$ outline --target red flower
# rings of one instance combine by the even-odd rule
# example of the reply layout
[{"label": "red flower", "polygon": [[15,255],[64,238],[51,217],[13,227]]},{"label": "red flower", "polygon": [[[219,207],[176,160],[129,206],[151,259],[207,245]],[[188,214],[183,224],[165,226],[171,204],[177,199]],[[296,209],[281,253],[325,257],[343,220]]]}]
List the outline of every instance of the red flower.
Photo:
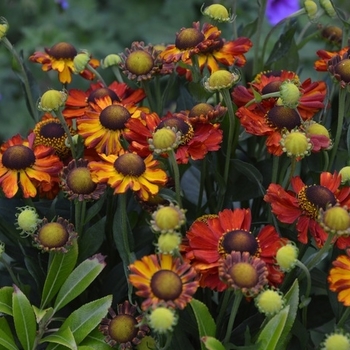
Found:
[{"label": "red flower", "polygon": [[238,86],[233,90],[232,95],[233,100],[239,107],[236,114],[240,121],[241,125],[245,128],[248,133],[259,136],[267,136],[266,145],[269,152],[274,155],[279,156],[283,153],[280,143],[282,130],[291,130],[301,125],[303,121],[309,120],[320,110],[325,106],[323,102],[326,92],[326,85],[323,81],[317,82],[311,82],[311,79],[307,79],[299,85],[300,97],[298,105],[295,109],[282,106],[276,105],[277,97],[272,97],[264,99],[260,102],[254,102],[254,95],[253,90],[262,95],[279,91],[280,87],[284,81],[297,81],[298,77],[295,73],[287,71],[281,71],[277,73],[268,72],[257,76],[248,89],[242,86]]},{"label": "red flower", "polygon": [[268,225],[262,228],[256,238],[250,231],[251,225],[251,213],[249,209],[238,209],[232,210],[226,209],[218,213],[218,217],[210,217],[206,221],[200,220],[195,221],[188,231],[181,247],[184,258],[189,261],[200,275],[200,286],[207,287],[220,291],[226,290],[227,285],[220,280],[218,274],[218,268],[220,259],[225,257],[233,251],[248,252],[253,256],[260,257],[267,265],[269,273],[268,277],[269,281],[272,285],[277,285],[281,283],[284,275],[279,270],[275,268],[275,256],[278,249],[288,241],[280,237],[272,225]]},{"label": "red flower", "polygon": [[82,117],[85,113],[85,112],[93,109],[90,103],[95,103],[96,99],[109,95],[113,101],[119,102],[125,105],[130,104],[135,104],[144,99],[146,95],[142,89],[132,89],[127,84],[114,81],[108,87],[104,87],[100,82],[91,84],[88,90],[84,91],[77,89],[70,89],[68,93],[68,97],[65,104],[65,108],[62,113],[66,119]]},{"label": "red flower", "polygon": [[125,137],[130,143],[130,150],[136,152],[141,156],[144,157],[152,153],[149,147],[148,139],[152,138],[153,132],[163,127],[173,127],[182,134],[181,143],[176,150],[176,159],[179,164],[187,164],[190,158],[194,160],[203,159],[209,151],[216,151],[220,148],[220,144],[222,140],[222,131],[217,124],[191,123],[189,117],[185,114],[181,113],[173,114],[169,112],[165,117],[161,118],[155,113],[142,113],[141,118],[135,119],[129,119],[125,125],[128,130],[125,131]]},{"label": "red flower", "polygon": [[[320,208],[325,210],[328,205],[333,205],[337,204],[350,206],[350,187],[345,187],[339,188],[341,183],[341,176],[335,172],[334,174],[323,172],[320,176],[320,184],[306,185],[299,176],[293,177],[291,181],[292,190],[285,191],[279,184],[270,184],[264,197],[265,202],[271,203],[272,211],[281,222],[289,224],[296,222],[296,226],[298,233],[298,240],[304,244],[308,244],[308,231],[315,240],[318,247],[322,246],[327,238],[327,234],[316,220]],[[336,243],[339,248],[344,249],[350,245],[350,238],[340,237]]]}]

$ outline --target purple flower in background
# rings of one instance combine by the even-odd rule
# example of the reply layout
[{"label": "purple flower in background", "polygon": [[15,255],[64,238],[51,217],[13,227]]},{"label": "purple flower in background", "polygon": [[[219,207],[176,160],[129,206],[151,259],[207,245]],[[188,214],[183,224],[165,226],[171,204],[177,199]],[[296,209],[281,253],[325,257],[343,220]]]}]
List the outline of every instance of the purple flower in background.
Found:
[{"label": "purple flower in background", "polygon": [[267,2],[266,15],[269,22],[273,25],[277,24],[280,21],[300,9],[299,0],[268,0]]},{"label": "purple flower in background", "polygon": [[59,6],[61,10],[67,10],[69,6],[68,1],[66,0],[55,0],[55,4],[56,2]]}]

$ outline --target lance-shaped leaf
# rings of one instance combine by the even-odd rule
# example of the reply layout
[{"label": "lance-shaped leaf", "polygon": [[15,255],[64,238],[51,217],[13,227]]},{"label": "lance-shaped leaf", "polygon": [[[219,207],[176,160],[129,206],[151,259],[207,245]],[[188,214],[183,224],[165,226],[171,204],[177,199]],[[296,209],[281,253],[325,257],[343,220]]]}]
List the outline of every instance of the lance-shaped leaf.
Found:
[{"label": "lance-shaped leaf", "polygon": [[73,245],[67,253],[57,252],[52,252],[50,257],[50,261],[46,278],[43,289],[41,301],[41,309],[44,309],[48,304],[55,296],[64,282],[70,274],[74,268],[77,260],[78,253],[77,244],[76,240]]},{"label": "lance-shaped leaf", "polygon": [[[199,335],[201,339],[206,336],[208,336],[215,337],[216,327],[216,325],[206,305],[203,303],[195,299],[192,299],[190,303],[191,306],[195,316],[197,322],[199,333]],[[201,343],[201,350],[205,350],[205,346],[204,343]]]},{"label": "lance-shaped leaf", "polygon": [[105,342],[105,337],[100,330],[96,327],[92,332],[90,332],[88,336],[83,340],[81,344],[79,344],[79,350],[81,346],[87,346],[91,347],[96,350],[111,350],[111,348],[109,344]]},{"label": "lance-shaped leaf", "polygon": [[75,350],[77,349],[77,345],[75,341],[75,339],[71,330],[68,327],[64,329],[59,329],[58,331],[53,334],[51,334],[40,341],[40,343],[44,343],[48,342],[51,343],[47,348],[47,350],[51,350],[58,347],[61,345],[70,349]]},{"label": "lance-shaped leaf", "polygon": [[12,315],[12,301],[13,287],[7,286],[5,287],[0,288],[0,312],[8,315]]},{"label": "lance-shaped leaf", "polygon": [[263,329],[260,334],[258,338],[258,350],[264,350],[268,349],[271,350],[275,350],[277,347],[284,339],[280,339],[285,326],[289,311],[289,305],[288,305],[273,317],[270,320]]},{"label": "lance-shaped leaf", "polygon": [[83,292],[92,282],[99,274],[105,266],[104,258],[101,254],[97,254],[92,257],[84,261],[73,270],[64,283],[59,291],[55,301],[54,310],[55,312],[63,307]]},{"label": "lance-shaped leaf", "polygon": [[202,336],[201,340],[204,344],[207,350],[225,350],[225,348],[223,344],[217,339],[213,337],[207,336],[203,337]]},{"label": "lance-shaped leaf", "polygon": [[73,312],[64,322],[60,328],[61,329],[70,328],[74,336],[76,343],[79,344],[86,338],[88,334],[94,330],[99,324],[104,316],[105,317],[112,302],[112,294],[89,303],[85,304],[78,309]]},{"label": "lance-shaped leaf", "polygon": [[13,317],[16,333],[21,344],[24,350],[32,350],[34,344],[36,333],[36,321],[34,312],[31,305],[29,301],[22,291],[14,284],[14,292],[12,296]]},{"label": "lance-shaped leaf", "polygon": [[4,317],[0,317],[0,349],[17,350],[18,350],[18,347],[17,347],[15,342],[10,328],[5,318]]}]

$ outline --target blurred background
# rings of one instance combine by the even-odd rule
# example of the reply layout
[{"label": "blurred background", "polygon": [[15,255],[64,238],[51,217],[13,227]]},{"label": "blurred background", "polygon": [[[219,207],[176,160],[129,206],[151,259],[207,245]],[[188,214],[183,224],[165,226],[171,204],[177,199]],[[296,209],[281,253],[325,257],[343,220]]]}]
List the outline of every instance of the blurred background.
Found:
[{"label": "blurred background", "polygon": [[[203,4],[203,0],[69,0],[0,0],[0,15],[6,18],[10,26],[7,36],[10,41],[23,56],[24,60],[38,82],[41,93],[51,88],[61,89],[56,72],[45,73],[41,69],[41,65],[29,62],[28,57],[36,51],[42,51],[46,47],[50,47],[61,41],[66,41],[74,45],[78,49],[87,49],[96,59],[102,59],[110,53],[120,53],[134,41],[143,41],[147,44],[165,44],[174,43],[176,33],[183,27],[190,27],[194,21],[204,22],[200,11]],[[11,68],[12,57],[3,45],[0,45],[0,142],[5,141],[16,133],[26,136],[29,129],[33,127],[33,122],[27,111],[20,83],[16,74]],[[205,6],[218,2],[230,9],[235,2],[237,7],[235,24],[239,30],[237,34],[249,34],[249,26],[256,19],[258,11],[258,1],[245,0],[223,1],[206,1]],[[308,45],[308,51],[299,57],[312,70],[313,61],[317,58],[315,51],[325,46],[316,40],[313,52]],[[69,87],[77,87],[86,90],[90,83],[75,75],[72,83]],[[233,38],[232,22],[221,27],[224,37],[229,40]],[[110,71],[100,69],[101,75],[109,82],[113,81],[114,77]],[[350,7],[348,0],[335,0],[336,5]],[[271,28],[267,22],[264,31],[266,35]],[[248,52],[248,59],[252,53]],[[302,28],[303,22],[298,25]],[[250,36],[253,41],[255,36]]]}]

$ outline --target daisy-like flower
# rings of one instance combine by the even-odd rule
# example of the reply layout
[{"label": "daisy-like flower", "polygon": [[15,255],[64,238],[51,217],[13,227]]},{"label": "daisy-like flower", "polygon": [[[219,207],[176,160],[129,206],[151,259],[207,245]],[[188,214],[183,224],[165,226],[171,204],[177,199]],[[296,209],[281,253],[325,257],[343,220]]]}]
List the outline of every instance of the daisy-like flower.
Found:
[{"label": "daisy-like flower", "polygon": [[118,154],[123,148],[121,140],[126,130],[126,122],[131,118],[139,118],[141,113],[148,110],[145,108],[139,108],[135,105],[124,105],[117,102],[113,102],[109,95],[104,97],[94,101],[96,102],[91,104],[92,110],[85,112],[85,115],[77,120],[78,130],[79,135],[83,137],[86,148],[95,148],[98,153],[113,154]]},{"label": "daisy-like flower", "polygon": [[[58,119],[53,117],[51,114],[47,113],[41,118],[43,119],[34,126],[33,132],[35,135],[34,146],[41,145],[52,147],[61,160],[65,160],[70,156],[71,152],[70,148],[66,144],[67,135],[62,125]],[[68,127],[72,136],[76,134],[76,131],[72,127]]]},{"label": "daisy-like flower", "polygon": [[220,64],[227,66],[235,65],[240,67],[245,65],[246,61],[244,54],[247,53],[252,46],[252,42],[247,38],[243,37],[230,41],[225,41],[221,36],[221,31],[216,27],[209,23],[205,23],[201,30],[199,22],[195,22],[191,28],[183,28],[176,35],[175,44],[168,45],[164,51],[159,55],[167,62],[175,62],[182,61],[187,64],[191,64],[191,57],[195,55],[197,56],[199,66],[202,71],[206,66],[210,72],[214,72],[220,69]]},{"label": "daisy-like flower", "polygon": [[[301,127],[303,122],[309,120],[320,110],[324,107],[324,100],[326,92],[326,84],[323,82],[312,82],[309,78],[299,85],[296,73],[285,71],[281,71],[277,73],[271,72],[258,75],[252,83],[249,89],[242,86],[236,87],[232,94],[233,101],[239,106],[236,114],[239,119],[241,124],[248,133],[259,136],[267,136],[266,143],[268,152],[279,157],[283,152],[280,142],[281,140],[281,132],[284,130],[290,131],[295,128]],[[301,94],[298,98],[298,103],[296,108],[291,108],[277,102],[280,95],[280,89],[284,81],[295,81]],[[276,96],[264,99],[256,103],[253,91],[254,89],[258,95],[275,94]]]},{"label": "daisy-like flower", "polygon": [[321,150],[328,150],[332,148],[333,144],[330,135],[329,131],[322,125],[312,120],[304,122],[303,123],[301,127],[301,128],[305,133],[310,140],[310,141],[312,145],[311,152],[318,152]]},{"label": "daisy-like flower", "polygon": [[329,287],[331,291],[338,293],[338,301],[342,303],[349,308],[350,304],[350,257],[347,255],[339,255],[336,260],[332,262],[333,268],[329,272],[328,279]]},{"label": "daisy-like flower", "polygon": [[346,47],[342,48],[338,51],[333,51],[319,50],[315,53],[321,58],[316,61],[315,60],[314,67],[317,72],[318,71],[327,72],[328,70],[328,63],[333,57],[338,56],[336,55],[342,56],[348,51],[350,47]]},{"label": "daisy-like flower", "polygon": [[88,90],[85,91],[77,89],[70,89],[68,92],[68,96],[65,104],[65,108],[62,113],[66,119],[78,118],[86,114],[85,112],[92,109],[90,103],[96,103],[96,99],[100,99],[108,95],[111,99],[113,101],[121,102],[123,105],[136,104],[146,97],[146,95],[142,89],[132,89],[127,84],[114,81],[107,87],[105,87],[99,82],[91,84]]},{"label": "daisy-like flower", "polygon": [[8,199],[14,197],[20,188],[24,198],[33,197],[37,196],[37,189],[41,183],[45,183],[50,184],[53,177],[58,175],[62,168],[63,164],[55,153],[53,148],[41,145],[34,147],[34,134],[30,134],[27,140],[18,135],[14,136],[1,146],[0,159],[0,184],[5,195]]},{"label": "daisy-like flower", "polygon": [[201,287],[208,287],[222,292],[228,286],[219,279],[218,270],[220,259],[224,259],[232,252],[248,252],[250,255],[258,257],[265,262],[268,270],[268,277],[270,284],[277,285],[281,283],[283,279],[283,273],[274,266],[276,262],[275,257],[277,250],[282,246],[286,244],[288,240],[281,238],[275,230],[273,226],[269,225],[262,228],[256,237],[250,232],[251,226],[251,213],[249,209],[238,209],[232,210],[226,209],[218,213],[218,216],[210,217],[205,220],[201,219],[194,222],[189,229],[181,247],[184,257],[196,270],[200,275],[200,283]]},{"label": "daisy-like flower", "polygon": [[46,218],[42,220],[36,232],[33,236],[34,242],[38,249],[40,249],[46,252],[56,251],[59,252],[66,253],[73,242],[77,238],[77,234],[75,231],[74,225],[70,223],[65,219],[59,216],[56,221],[49,222]]},{"label": "daisy-like flower", "polygon": [[159,51],[152,45],[147,45],[145,46],[144,42],[133,42],[130,48],[125,49],[125,52],[120,55],[121,60],[120,67],[128,79],[132,80],[141,81],[148,80],[152,79],[154,75],[163,73],[162,68],[163,60],[159,56]]},{"label": "daisy-like flower", "polygon": [[[69,43],[65,42],[60,42],[49,48],[44,49],[45,52],[36,52],[29,57],[30,61],[42,64],[42,70],[47,71],[54,70],[58,72],[58,76],[59,80],[62,84],[67,84],[71,83],[72,77],[74,70],[74,64],[73,62],[74,58],[78,53],[75,47]],[[94,76],[87,68],[79,74],[86,79],[93,80]],[[95,68],[99,66],[99,61],[96,59],[90,59],[89,64]]]},{"label": "daisy-like flower", "polygon": [[69,200],[79,200],[77,201],[95,200],[99,199],[105,191],[106,187],[106,183],[96,183],[92,180],[91,176],[91,172],[88,166],[89,161],[84,159],[74,160],[73,158],[67,166],[63,168],[61,175],[61,187],[63,191],[67,196]]},{"label": "daisy-like flower", "polygon": [[159,191],[159,187],[165,185],[167,181],[167,176],[164,170],[159,167],[159,162],[150,155],[144,159],[135,153],[129,152],[124,152],[119,155],[120,156],[112,154],[108,156],[104,154],[100,154],[101,160],[100,162],[93,161],[88,164],[88,166],[91,171],[93,181],[96,182],[108,183],[113,190],[114,188],[114,194],[125,193],[129,188],[135,192],[137,192],[143,200],[147,201],[150,196],[157,194]]},{"label": "daisy-like flower", "polygon": [[125,137],[130,143],[129,149],[136,152],[142,156],[146,156],[152,152],[149,146],[148,138],[151,138],[154,132],[164,127],[169,127],[181,132],[181,138],[180,143],[175,152],[176,159],[179,164],[187,164],[190,158],[194,160],[203,159],[209,151],[217,151],[220,147],[222,140],[222,131],[219,127],[218,123],[214,124],[206,123],[196,123],[192,125],[187,115],[184,113],[171,114],[170,111],[165,117],[161,118],[155,113],[142,114],[140,118],[129,119],[125,126],[129,129],[125,133]]},{"label": "daisy-like flower", "polygon": [[182,263],[180,258],[176,258],[168,254],[154,255],[144,256],[141,260],[137,260],[129,266],[130,273],[129,278],[130,283],[137,289],[136,295],[146,299],[142,303],[141,308],[144,310],[161,305],[173,308],[184,309],[191,300],[199,285],[196,279],[197,275],[194,269],[186,262]]},{"label": "daisy-like flower", "polygon": [[246,297],[256,297],[268,282],[267,278],[268,272],[265,262],[261,259],[251,255],[247,252],[233,251],[225,257],[220,259],[218,269],[220,278],[232,289],[241,291]]},{"label": "daisy-like flower", "polygon": [[143,315],[137,314],[137,308],[129,303],[129,301],[125,301],[125,302],[117,306],[116,312],[111,308],[109,308],[108,313],[110,317],[106,317],[102,319],[100,324],[99,329],[105,336],[105,341],[112,347],[118,345],[118,349],[123,350],[128,349],[132,349],[139,344],[149,331],[149,327],[142,323],[143,319]]},{"label": "daisy-like flower", "polygon": [[[328,235],[317,221],[320,209],[325,209],[338,203],[342,206],[350,204],[350,187],[346,186],[341,187],[341,176],[337,173],[332,174],[327,172],[322,172],[320,176],[320,184],[306,185],[299,176],[293,177],[291,181],[292,190],[286,190],[281,186],[277,184],[270,184],[264,197],[264,200],[271,205],[272,211],[282,223],[293,224],[295,221],[298,234],[298,240],[304,244],[308,244],[308,231],[314,239],[318,247],[322,246]],[[336,243],[339,248],[343,249],[350,244],[350,239],[345,237],[339,237]]]},{"label": "daisy-like flower", "polygon": [[328,63],[328,70],[339,83],[342,88],[344,88],[350,85],[350,49],[347,51],[342,55],[336,55],[329,60]]},{"label": "daisy-like flower", "polygon": [[224,107],[219,104],[215,106],[212,105],[208,103],[203,102],[195,105],[189,111],[185,111],[191,123],[194,124],[199,122],[202,123],[207,123],[219,120],[224,116],[227,111],[227,107]]}]

